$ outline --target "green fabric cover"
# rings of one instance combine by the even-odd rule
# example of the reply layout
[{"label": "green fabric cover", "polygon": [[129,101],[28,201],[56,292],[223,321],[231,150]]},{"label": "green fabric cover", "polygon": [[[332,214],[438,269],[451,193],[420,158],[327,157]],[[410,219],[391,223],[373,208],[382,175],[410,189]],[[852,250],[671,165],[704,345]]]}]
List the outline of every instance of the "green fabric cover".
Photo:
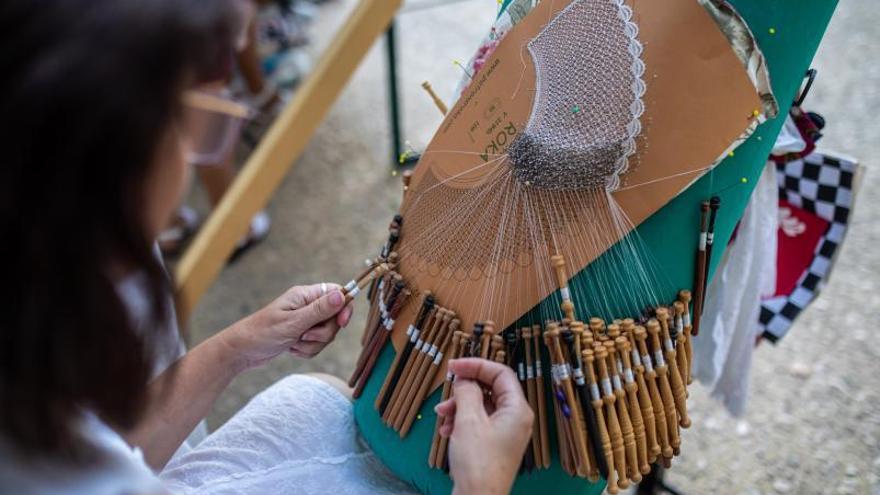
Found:
[{"label": "green fabric cover", "polygon": [[[668,300],[673,300],[678,289],[691,287],[693,282],[694,254],[697,245],[700,201],[717,194],[722,200],[716,223],[716,242],[710,269],[713,274],[728,241],[746,205],[775,139],[784,121],[787,107],[796,95],[805,72],[808,68],[836,5],[837,0],[730,0],[752,29],[768,62],[774,92],[783,110],[780,116],[759,126],[755,134],[717,167],[640,225],[637,231],[675,286],[663,288]],[[378,457],[398,476],[424,493],[441,494],[450,493],[452,486],[450,478],[443,471],[428,469],[427,460],[436,418],[433,407],[439,401],[440,390],[435,391],[426,401],[420,412],[420,416],[405,439],[383,424],[373,406],[375,398],[393,359],[393,346],[387,345],[379,358],[361,399],[355,402],[355,414],[361,433]],[[552,447],[554,459],[553,468],[519,475],[512,493],[600,494],[605,483],[591,484],[585,480],[568,476],[559,466],[555,443]],[[583,285],[592,265],[571,279],[571,286]],[[556,295],[541,304],[559,304]],[[688,448],[685,431],[683,448]],[[599,315],[607,319],[618,315]],[[528,314],[523,321],[535,319]],[[505,0],[504,7],[511,1]]]}]

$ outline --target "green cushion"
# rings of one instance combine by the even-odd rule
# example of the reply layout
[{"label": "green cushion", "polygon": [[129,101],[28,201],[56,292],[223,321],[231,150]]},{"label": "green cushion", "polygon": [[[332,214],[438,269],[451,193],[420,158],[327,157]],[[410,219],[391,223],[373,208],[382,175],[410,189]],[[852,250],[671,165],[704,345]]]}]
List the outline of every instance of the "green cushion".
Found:
[{"label": "green cushion", "polygon": [[[678,289],[691,287],[693,282],[694,252],[697,244],[700,202],[716,194],[723,200],[716,222],[716,250],[710,268],[712,274],[720,259],[721,248],[726,245],[744,209],[786,115],[785,110],[796,94],[836,5],[836,0],[730,0],[750,26],[768,62],[774,92],[783,110],[780,116],[759,126],[755,134],[713,170],[640,225],[636,230],[669,278],[669,286],[660,289],[669,301],[673,300]],[[446,473],[428,468],[427,462],[436,418],[433,407],[439,401],[440,391],[435,391],[426,401],[408,436],[401,440],[397,433],[384,425],[372,405],[394,356],[393,348],[388,344],[379,358],[361,399],[355,402],[355,414],[361,433],[378,457],[400,478],[411,483],[424,493],[442,494],[451,492],[452,484]],[[552,447],[554,460],[552,468],[519,475],[512,493],[546,493],[549,487],[556,494],[599,494],[605,483],[594,484],[568,475],[559,466],[555,443]],[[599,263],[611,263],[610,251],[574,277],[570,283],[578,293],[586,292],[575,288],[584,285],[589,273]],[[559,304],[556,295],[541,304]],[[539,320],[535,313],[524,317],[525,321]],[[597,315],[608,319],[619,315]],[[593,287],[593,291],[601,291],[602,287]],[[683,448],[689,448],[685,438]],[[512,1],[505,0],[504,7]]]}]

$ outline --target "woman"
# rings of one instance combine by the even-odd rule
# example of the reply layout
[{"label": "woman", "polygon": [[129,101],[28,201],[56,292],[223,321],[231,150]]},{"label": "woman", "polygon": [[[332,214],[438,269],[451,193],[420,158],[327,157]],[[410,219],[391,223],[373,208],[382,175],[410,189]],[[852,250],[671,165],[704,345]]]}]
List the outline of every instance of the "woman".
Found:
[{"label": "woman", "polygon": [[[279,491],[360,493],[403,490],[356,440],[349,401],[326,381],[293,375],[264,391],[228,423],[188,452],[183,443],[233,377],[287,352],[306,359],[320,352],[352,315],[336,285],[295,286],[265,308],[209,338],[166,369],[168,358],[179,352],[167,277],[155,253],[153,240],[175,210],[186,184],[185,158],[192,122],[184,102],[196,87],[224,77],[237,27],[236,5],[230,0],[55,0],[5,0],[0,9],[0,112],[9,124],[0,138],[4,156],[0,172],[0,258],[6,262],[0,305],[0,493],[130,493],[209,492],[260,493]],[[512,373],[500,365],[478,360],[462,360],[449,365],[457,375],[455,399],[437,406],[450,440],[451,473],[459,493],[503,493],[509,488],[530,434],[531,414]],[[488,412],[480,383],[493,391]]]}]

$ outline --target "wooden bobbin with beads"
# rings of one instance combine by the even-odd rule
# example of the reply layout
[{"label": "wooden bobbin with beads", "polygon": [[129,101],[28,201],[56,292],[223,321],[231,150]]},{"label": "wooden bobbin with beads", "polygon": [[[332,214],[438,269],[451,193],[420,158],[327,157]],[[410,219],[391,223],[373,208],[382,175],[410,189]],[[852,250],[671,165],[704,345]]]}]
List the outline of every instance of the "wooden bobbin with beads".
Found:
[{"label": "wooden bobbin with beads", "polygon": [[542,336],[542,327],[539,325],[533,325],[532,330],[533,348],[535,353],[534,359],[536,382],[536,390],[541,391],[537,395],[537,399],[539,422],[541,446],[541,455],[544,469],[549,468],[551,460],[549,435],[547,421],[548,423],[547,409],[544,389],[545,391],[541,348]]},{"label": "wooden bobbin with beads", "polygon": [[572,301],[571,294],[568,284],[568,278],[565,268],[566,264],[564,258],[561,254],[556,254],[549,257],[555,272],[560,291],[562,301],[560,307],[565,317],[571,321],[575,320],[574,309],[574,305]]},{"label": "wooden bobbin with beads", "polygon": [[536,388],[536,381],[534,373],[534,363],[531,346],[532,334],[531,327],[526,326],[522,328],[521,334],[522,340],[521,344],[524,348],[526,364],[526,396],[534,417],[531,440],[531,446],[534,457],[535,465],[542,467],[544,465],[541,451],[540,428],[537,422],[539,419],[537,399],[537,394],[544,391]]},{"label": "wooden bobbin with beads", "polygon": [[647,322],[646,327],[652,342],[652,348],[658,380],[666,421],[667,430],[669,434],[669,443],[674,450],[680,446],[680,438],[678,432],[679,426],[674,397],[668,375],[668,369],[662,349],[662,344],[660,340],[660,325],[656,319],[652,319]]},{"label": "wooden bobbin with beads", "polygon": [[679,419],[679,426],[683,428],[688,428],[691,422],[687,414],[687,395],[681,374],[679,370],[676,350],[671,338],[669,326],[669,311],[665,308],[658,308],[657,313],[658,320],[660,324],[662,343],[668,367],[668,374]]},{"label": "wooden bobbin with beads", "polygon": [[672,457],[674,452],[669,440],[669,435],[666,418],[666,409],[660,392],[659,379],[652,363],[652,359],[647,344],[647,333],[644,327],[640,326],[636,326],[634,332],[639,350],[642,363],[645,368],[645,379],[651,400],[656,429],[656,435],[661,448],[660,456],[668,459]]},{"label": "wooden bobbin with beads", "polygon": [[673,309],[675,313],[675,326],[679,337],[675,341],[676,357],[681,378],[685,386],[687,392],[688,378],[690,371],[690,364],[686,351],[689,339],[684,324],[684,317],[685,305],[680,301],[673,302]]},{"label": "wooden bobbin with beads", "polygon": [[554,355],[554,361],[559,365],[561,386],[570,410],[570,422],[577,455],[576,470],[580,476],[587,477],[592,468],[590,464],[586,440],[586,435],[579,408],[579,404],[576,398],[568,372],[567,361],[564,356],[560,341],[560,331],[554,326],[548,330],[552,344],[552,351]]},{"label": "wooden bobbin with beads", "polygon": [[[617,354],[614,341],[608,340],[603,343],[608,356],[607,361],[614,393],[616,399],[615,404],[624,442],[627,478],[633,482],[637,483],[641,481],[641,477],[635,435],[627,402],[627,397],[620,378]],[[612,324],[609,328],[618,325]]]},{"label": "wooden bobbin with beads", "polygon": [[597,366],[603,394],[603,401],[605,408],[605,417],[612,448],[614,469],[617,474],[617,486],[621,489],[627,489],[629,485],[624,440],[615,405],[616,399],[610,379],[606,360],[608,355],[605,346],[595,341],[594,348],[595,362]]},{"label": "wooden bobbin with beads", "polygon": [[693,335],[693,329],[690,311],[690,303],[692,299],[691,291],[686,290],[681,290],[679,293],[679,301],[683,304],[684,308],[683,314],[684,332],[686,336],[686,343],[685,348],[688,365],[686,381],[687,384],[692,383],[693,379],[692,375],[693,355],[692,341]]},{"label": "wooden bobbin with beads", "polygon": [[632,424],[636,439],[637,452],[638,456],[638,463],[641,474],[646,475],[650,472],[649,454],[650,454],[646,437],[646,430],[637,391],[637,384],[631,362],[629,342],[626,337],[620,336],[615,339],[615,346],[618,352],[618,356],[623,360],[624,386],[629,406],[629,411]]},{"label": "wooden bobbin with beads", "polygon": [[607,482],[607,489],[610,494],[614,494],[618,492],[617,481],[617,477],[615,469],[614,457],[615,453],[613,449],[608,427],[603,408],[604,403],[599,387],[594,365],[595,359],[593,350],[585,346],[581,353],[583,363],[585,372],[585,376],[591,395],[591,404],[597,419],[597,423],[604,457],[608,467]]}]

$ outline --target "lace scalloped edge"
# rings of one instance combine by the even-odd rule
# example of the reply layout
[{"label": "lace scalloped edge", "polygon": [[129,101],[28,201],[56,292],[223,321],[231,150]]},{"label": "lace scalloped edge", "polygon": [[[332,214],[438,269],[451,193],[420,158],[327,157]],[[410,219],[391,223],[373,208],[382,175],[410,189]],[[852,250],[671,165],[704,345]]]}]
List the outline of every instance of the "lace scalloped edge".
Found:
[{"label": "lace scalloped edge", "polygon": [[619,8],[618,14],[624,25],[624,31],[629,39],[628,51],[632,57],[632,71],[633,77],[632,88],[634,99],[630,106],[631,119],[627,126],[627,134],[622,155],[617,161],[615,171],[610,177],[606,188],[609,192],[617,189],[620,184],[620,176],[628,171],[629,163],[629,157],[636,152],[636,138],[641,132],[642,128],[640,119],[645,109],[643,98],[646,91],[646,85],[642,78],[646,67],[640,56],[643,50],[642,44],[638,39],[639,30],[638,25],[632,20],[634,11],[622,0],[609,0]]}]

